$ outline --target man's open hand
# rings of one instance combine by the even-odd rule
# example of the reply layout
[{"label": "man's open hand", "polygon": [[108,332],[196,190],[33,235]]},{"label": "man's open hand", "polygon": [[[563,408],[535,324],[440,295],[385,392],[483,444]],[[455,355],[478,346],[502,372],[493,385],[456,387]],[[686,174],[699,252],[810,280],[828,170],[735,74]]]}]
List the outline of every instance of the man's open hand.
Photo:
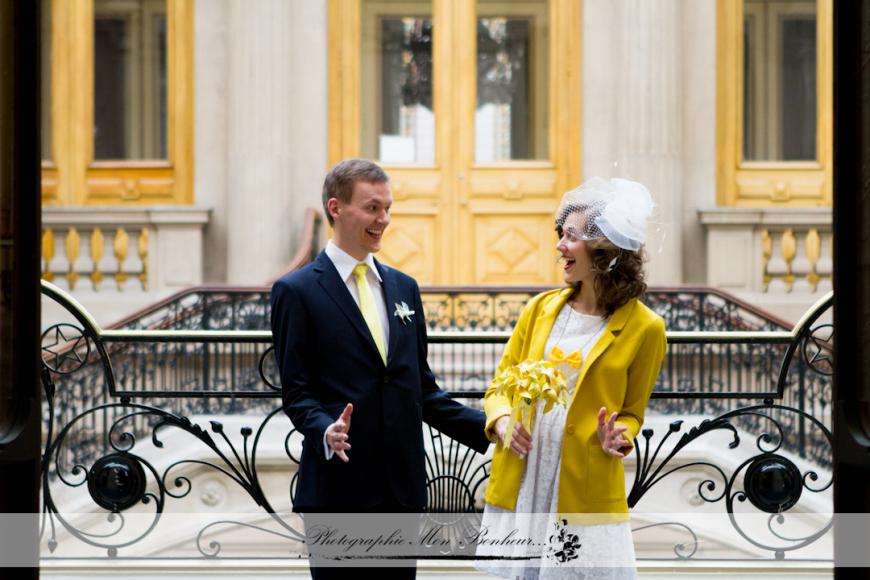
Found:
[{"label": "man's open hand", "polygon": [[351,449],[351,445],[347,442],[349,437],[349,431],[351,423],[351,416],[353,409],[353,405],[348,403],[339,418],[327,428],[326,435],[326,441],[329,446],[345,463],[350,462],[346,452]]}]

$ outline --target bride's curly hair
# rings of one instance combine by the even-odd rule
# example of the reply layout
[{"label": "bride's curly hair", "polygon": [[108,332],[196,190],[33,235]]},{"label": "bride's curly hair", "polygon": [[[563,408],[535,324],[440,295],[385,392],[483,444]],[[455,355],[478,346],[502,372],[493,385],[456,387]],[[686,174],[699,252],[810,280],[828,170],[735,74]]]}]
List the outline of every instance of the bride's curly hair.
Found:
[{"label": "bride's curly hair", "polygon": [[[637,252],[621,249],[605,238],[587,241],[591,251],[592,270],[596,274],[593,285],[598,303],[605,311],[607,316],[611,315],[620,307],[633,298],[641,298],[647,289],[646,274],[643,265],[648,260],[643,245]],[[609,266],[613,258],[617,259],[615,266],[609,270]]]},{"label": "bride's curly hair", "polygon": [[[620,248],[603,237],[585,241],[591,255],[592,271],[596,274],[594,281],[594,290],[597,302],[604,310],[607,316],[611,315],[619,308],[634,298],[641,298],[647,289],[644,265],[648,258],[643,246],[636,252]],[[555,229],[560,238],[564,234],[560,225]],[[579,289],[581,282],[573,283],[574,289]],[[610,264],[616,258],[615,264],[611,269]],[[564,218],[558,223],[564,223]]]}]

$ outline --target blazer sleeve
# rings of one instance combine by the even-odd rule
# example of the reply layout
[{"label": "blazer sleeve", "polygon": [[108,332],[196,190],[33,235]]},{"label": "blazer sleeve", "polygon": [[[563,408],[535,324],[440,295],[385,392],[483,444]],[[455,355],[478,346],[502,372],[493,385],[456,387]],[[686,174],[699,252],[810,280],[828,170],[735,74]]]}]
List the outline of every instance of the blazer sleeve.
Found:
[{"label": "blazer sleeve", "polygon": [[413,289],[416,327],[420,376],[422,412],[424,421],[450,437],[483,454],[489,446],[489,441],[484,434],[484,415],[480,411],[466,406],[450,398],[448,394],[438,386],[435,377],[428,364],[428,347],[425,317],[418,285],[414,282]]},{"label": "blazer sleeve", "polygon": [[273,286],[270,298],[271,304],[271,324],[273,336],[274,352],[282,383],[282,408],[294,425],[304,436],[308,445],[319,455],[324,455],[323,436],[328,426],[334,422],[314,394],[313,377],[307,361],[312,360],[310,351],[309,320],[297,288],[283,280],[279,280]]},{"label": "blazer sleeve", "polygon": [[[522,362],[527,335],[530,331],[530,323],[535,302],[530,302],[523,310],[507,344],[504,349],[502,358],[494,374],[495,377],[505,369]],[[505,395],[496,395],[494,387],[490,385],[486,391],[484,408],[486,415],[485,433],[490,441],[496,441],[494,427],[496,420],[505,415],[510,415],[512,408],[512,402]]]},{"label": "blazer sleeve", "polygon": [[646,329],[642,343],[628,369],[626,393],[623,405],[617,419],[627,427],[626,438],[631,446],[623,453],[628,454],[633,447],[633,440],[637,437],[644,420],[644,415],[666,353],[667,343],[664,321],[661,317],[656,316],[653,322]]}]

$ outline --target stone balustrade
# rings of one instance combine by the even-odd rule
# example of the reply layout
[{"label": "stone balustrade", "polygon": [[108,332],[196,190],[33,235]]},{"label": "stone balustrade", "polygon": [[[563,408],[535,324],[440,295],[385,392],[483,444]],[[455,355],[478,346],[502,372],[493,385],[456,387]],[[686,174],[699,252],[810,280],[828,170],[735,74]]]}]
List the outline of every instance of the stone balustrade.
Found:
[{"label": "stone balustrade", "polygon": [[42,211],[42,277],[75,295],[105,325],[174,292],[203,282],[203,229],[210,219],[210,210],[191,207],[46,207]]},{"label": "stone balustrade", "polygon": [[830,208],[770,208],[758,209],[736,208],[718,208],[699,211],[699,217],[706,230],[706,243],[707,285],[730,292],[793,323],[820,297],[832,289],[833,255],[832,215]]}]

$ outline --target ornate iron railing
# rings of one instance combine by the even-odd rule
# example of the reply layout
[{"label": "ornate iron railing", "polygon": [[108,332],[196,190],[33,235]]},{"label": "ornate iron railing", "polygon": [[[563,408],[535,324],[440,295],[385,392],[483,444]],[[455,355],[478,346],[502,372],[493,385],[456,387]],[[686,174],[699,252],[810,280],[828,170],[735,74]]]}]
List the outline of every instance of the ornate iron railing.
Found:
[{"label": "ornate iron railing", "polygon": [[[156,341],[121,341],[110,338],[120,330],[132,329],[269,331],[269,291],[264,288],[195,288],[127,320],[123,327],[105,331],[115,370],[108,393],[115,396],[183,397],[172,407],[180,414],[216,413],[225,408],[232,413],[263,413],[270,403],[240,402],[250,397],[272,397],[275,391],[264,392],[261,373],[277,381],[271,359],[261,357],[269,341],[160,343]],[[671,414],[699,414],[722,413],[734,408],[738,398],[756,399],[781,393],[792,405],[825,417],[830,405],[829,391],[816,375],[796,366],[785,381],[796,386],[788,390],[776,386],[779,367],[788,342],[715,345],[697,342],[672,345],[657,386],[653,410]],[[485,389],[500,356],[503,338],[459,346],[439,339],[438,332],[507,332],[514,324],[525,302],[542,288],[535,287],[488,289],[455,287],[424,289],[424,306],[433,340],[430,357],[445,389],[472,394]],[[785,324],[726,294],[709,289],[679,288],[648,291],[645,302],[665,318],[669,331],[785,331]],[[799,421],[795,429],[804,434],[791,450],[826,465],[824,442],[807,434],[805,422]],[[98,365],[88,365],[71,380],[83,385],[102,380],[104,370]],[[215,396],[231,398],[229,402],[215,402]]]},{"label": "ornate iron railing", "polygon": [[[87,544],[106,549],[110,555],[150,535],[170,503],[191,493],[192,484],[182,467],[197,463],[217,471],[251,497],[292,538],[300,531],[279,515],[281,506],[262,490],[257,471],[257,453],[266,440],[282,437],[286,456],[295,463],[299,439],[276,403],[280,389],[268,330],[202,330],[217,321],[221,327],[264,323],[268,319],[264,294],[227,294],[227,299],[203,296],[171,311],[158,326],[200,325],[198,330],[102,329],[69,295],[45,282],[42,292],[65,307],[72,319],[49,327],[43,335],[46,436],[43,475],[47,543],[53,550],[57,525]],[[831,294],[816,304],[796,326],[788,330],[739,304],[726,302],[718,293],[680,290],[660,298],[655,310],[668,315],[668,356],[653,393],[652,412],[706,419],[682,434],[682,420],[673,421],[664,434],[645,428],[637,444],[635,479],[629,495],[630,505],[638,506],[657,483],[688,467],[704,467],[715,475],[697,485],[702,502],[723,505],[729,516],[735,515],[735,502],[747,501],[763,514],[799,509],[802,492],[821,493],[830,487],[831,436],[829,411],[832,343]],[[501,308],[456,306],[449,296],[426,308],[430,331],[430,363],[444,389],[477,406],[509,334],[507,329],[532,290],[517,291]],[[431,511],[458,512],[479,509],[479,495],[489,475],[489,461],[428,428],[430,444],[427,460]],[[149,505],[156,519],[138,536],[119,541],[112,534],[90,535],[66,521],[56,497],[75,489],[112,514]],[[683,450],[712,432],[731,432],[731,448],[740,447],[742,433],[756,438],[755,451],[731,471],[708,460],[681,463]],[[156,459],[163,448],[164,434],[172,430],[186,433],[208,460],[190,457],[162,464]],[[829,523],[807,537],[785,539],[776,545],[751,538],[732,518],[735,528],[755,546],[767,549],[778,557],[808,545],[827,530]],[[192,415],[246,415],[259,426],[239,429],[240,440],[215,419],[207,430],[189,419]],[[487,331],[456,331],[452,327],[476,319]],[[692,558],[694,550],[673,549],[677,558]],[[202,556],[216,557],[216,551],[201,547]],[[480,293],[474,304],[496,299]],[[453,296],[476,293],[456,288]],[[684,329],[694,323],[705,331]],[[148,443],[150,455],[139,450]]]},{"label": "ornate iron railing", "polygon": [[[222,330],[268,330],[270,312],[269,287],[196,286],[178,293],[119,322],[111,329]],[[533,295],[550,288],[535,286],[523,287],[421,287],[429,331],[450,330],[475,331],[508,331],[513,328],[523,306]],[[787,330],[791,325],[724,292],[708,288],[679,287],[675,288],[651,288],[644,297],[644,302],[663,317],[668,329],[704,331],[765,330]]]}]

